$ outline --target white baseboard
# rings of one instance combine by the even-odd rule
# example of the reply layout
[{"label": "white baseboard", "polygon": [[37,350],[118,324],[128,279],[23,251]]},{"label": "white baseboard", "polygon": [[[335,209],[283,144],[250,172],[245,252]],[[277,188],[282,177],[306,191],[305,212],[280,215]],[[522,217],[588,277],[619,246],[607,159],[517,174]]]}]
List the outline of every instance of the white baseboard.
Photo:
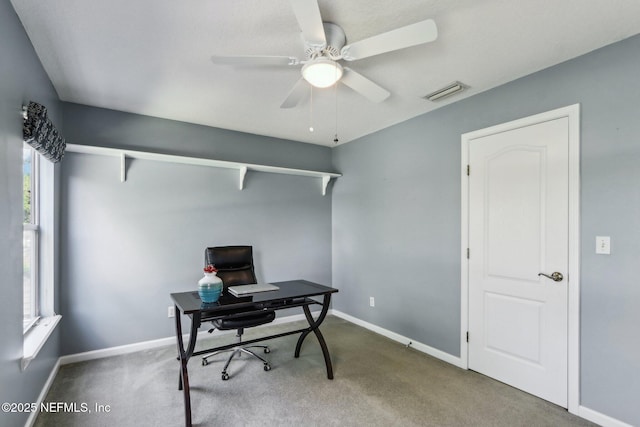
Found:
[{"label": "white baseboard", "polygon": [[579,406],[577,415],[582,418],[595,423],[603,427],[633,427],[633,426],[622,421],[616,419],[583,406]]},{"label": "white baseboard", "polygon": [[55,364],[46,381],[36,401],[37,409],[31,412],[26,422],[25,423],[25,427],[32,427],[34,424],[40,411],[40,407],[42,402],[44,402],[49,390],[53,383],[61,365],[60,359],[58,359]]},{"label": "white baseboard", "polygon": [[[176,341],[176,337],[169,337],[160,339],[141,342],[91,351],[62,356],[60,358],[61,365],[63,365],[118,355],[122,355],[139,351],[161,347],[173,344],[175,345]],[[199,338],[202,334],[206,334],[206,330],[198,333]],[[184,339],[188,339],[187,335]]]},{"label": "white baseboard", "polygon": [[460,357],[457,357],[409,338],[367,322],[336,310],[331,310],[331,314],[379,334],[405,345],[409,345],[417,350],[430,355],[460,368],[466,369]]}]

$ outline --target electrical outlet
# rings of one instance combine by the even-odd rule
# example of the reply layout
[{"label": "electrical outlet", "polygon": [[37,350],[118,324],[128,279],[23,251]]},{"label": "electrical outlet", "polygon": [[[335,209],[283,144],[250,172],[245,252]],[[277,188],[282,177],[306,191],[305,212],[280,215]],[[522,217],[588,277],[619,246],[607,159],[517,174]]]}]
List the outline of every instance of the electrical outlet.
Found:
[{"label": "electrical outlet", "polygon": [[175,306],[169,306],[168,309],[168,318],[174,318],[175,316]]},{"label": "electrical outlet", "polygon": [[374,297],[370,297],[369,300],[370,307],[375,307],[375,301]]}]

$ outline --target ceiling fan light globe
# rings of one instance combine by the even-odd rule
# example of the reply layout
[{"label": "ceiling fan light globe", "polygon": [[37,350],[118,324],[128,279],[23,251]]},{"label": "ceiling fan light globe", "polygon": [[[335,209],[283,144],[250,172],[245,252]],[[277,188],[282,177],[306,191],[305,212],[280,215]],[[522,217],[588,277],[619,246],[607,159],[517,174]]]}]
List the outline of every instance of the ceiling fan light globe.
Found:
[{"label": "ceiling fan light globe", "polygon": [[305,64],[302,69],[302,77],[314,87],[325,88],[332,86],[338,81],[339,81],[343,74],[343,67],[338,63],[328,59],[321,59],[323,58]]}]

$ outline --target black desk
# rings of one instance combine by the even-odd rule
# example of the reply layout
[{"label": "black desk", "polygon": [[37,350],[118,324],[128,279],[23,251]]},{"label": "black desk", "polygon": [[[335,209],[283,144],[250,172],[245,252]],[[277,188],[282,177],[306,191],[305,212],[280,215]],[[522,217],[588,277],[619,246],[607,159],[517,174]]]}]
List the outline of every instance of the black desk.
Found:
[{"label": "black desk", "polygon": [[[273,283],[278,286],[280,290],[257,293],[250,296],[235,297],[227,292],[215,303],[203,303],[200,299],[197,291],[170,294],[176,309],[175,318],[176,334],[180,365],[179,390],[183,390],[185,407],[186,426],[191,427],[191,405],[187,364],[191,357],[198,355],[231,348],[237,345],[236,343],[194,352],[198,330],[203,322],[208,322],[217,318],[237,315],[239,316],[270,309],[276,310],[297,307],[302,307],[309,326],[303,329],[299,329],[246,341],[242,344],[248,344],[299,333],[299,337],[295,348],[294,357],[299,357],[301,346],[307,335],[312,332],[316,335],[322,350],[326,366],[328,380],[333,378],[332,365],[328,349],[319,328],[325,317],[329,308],[332,293],[339,291],[333,288],[303,280]],[[191,318],[191,325],[188,346],[185,350],[182,332],[181,319],[182,314],[186,315]],[[322,305],[321,313],[316,320],[311,317],[310,305]],[[322,297],[322,302],[316,301],[312,297]]]}]

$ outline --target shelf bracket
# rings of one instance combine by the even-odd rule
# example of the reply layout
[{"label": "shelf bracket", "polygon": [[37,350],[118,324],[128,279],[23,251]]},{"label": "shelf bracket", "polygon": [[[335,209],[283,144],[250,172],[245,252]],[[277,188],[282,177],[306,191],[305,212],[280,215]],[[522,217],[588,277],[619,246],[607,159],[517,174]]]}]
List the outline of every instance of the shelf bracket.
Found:
[{"label": "shelf bracket", "polygon": [[244,186],[244,182],[247,171],[247,167],[245,166],[243,166],[239,168],[239,189],[242,190],[243,190]]},{"label": "shelf bracket", "polygon": [[123,151],[120,154],[120,179],[123,184],[126,180],[126,155]]},{"label": "shelf bracket", "polygon": [[328,175],[324,175],[321,177],[322,183],[322,195],[325,197],[328,184],[330,181],[331,177]]}]

